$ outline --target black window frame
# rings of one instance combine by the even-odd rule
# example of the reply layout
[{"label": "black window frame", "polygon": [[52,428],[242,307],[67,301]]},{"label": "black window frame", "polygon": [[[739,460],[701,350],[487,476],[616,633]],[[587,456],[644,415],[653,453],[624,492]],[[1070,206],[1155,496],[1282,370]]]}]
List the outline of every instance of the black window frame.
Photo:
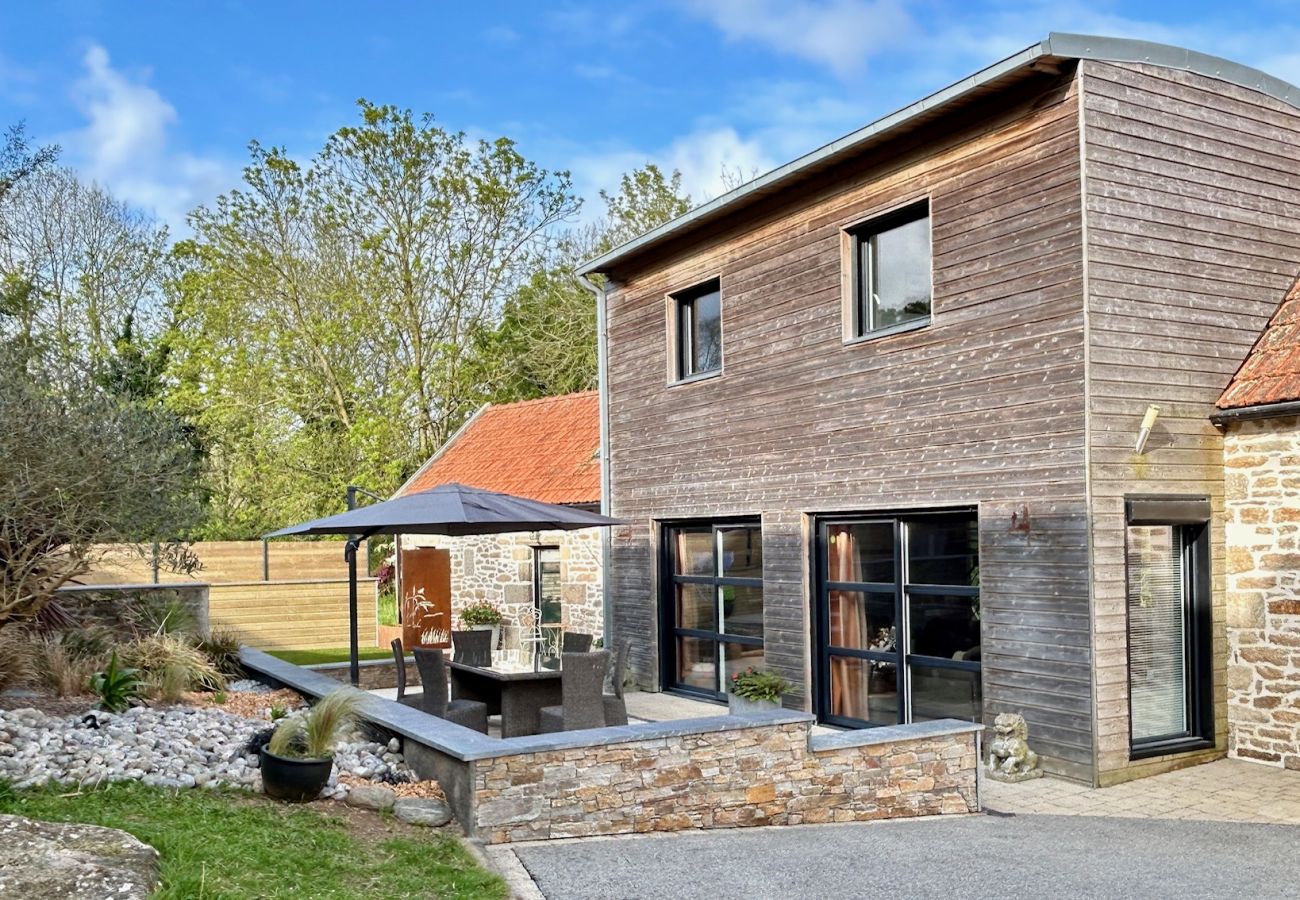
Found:
[{"label": "black window frame", "polygon": [[[722,303],[720,278],[713,278],[670,295],[673,316],[672,331],[673,383],[688,382],[713,377],[721,374],[723,366]],[[702,298],[716,293],[718,298],[718,317],[719,325],[718,358],[716,367],[705,369],[698,368],[698,323],[696,313],[696,303]]]},{"label": "black window frame", "polygon": [[[761,547],[763,536],[761,517],[750,516],[717,518],[698,520],[674,520],[661,523],[659,611],[660,617],[660,680],[662,690],[717,701],[726,701],[725,668],[719,652],[721,645],[729,643],[766,648],[766,636],[736,635],[722,630],[724,623],[719,615],[714,631],[677,627],[675,587],[679,584],[708,584],[718,589],[727,586],[764,588],[764,578],[731,577],[720,575],[721,569],[717,554],[717,530],[741,527],[756,529]],[[714,646],[715,683],[720,690],[712,691],[677,681],[677,639],[683,636],[712,641]],[[714,576],[676,574],[675,569],[673,533],[682,530],[697,530],[708,528],[713,536]]]},{"label": "black window frame", "polygon": [[[907,607],[909,596],[970,596],[980,600],[983,586],[939,585],[909,581],[905,523],[927,518],[970,516],[978,529],[979,516],[976,506],[913,511],[820,515],[815,517],[813,570],[816,579],[812,615],[814,659],[813,672],[814,706],[819,722],[849,728],[886,727],[911,721],[910,689],[913,664],[925,667],[975,672],[980,680],[982,720],[983,693],[982,660],[956,660],[911,652],[910,611]],[[897,701],[895,721],[881,722],[831,714],[831,659],[836,656],[895,665]],[[892,525],[894,582],[855,582],[830,580],[827,571],[829,552],[828,532],[831,526],[872,523]],[[829,595],[831,591],[885,594],[892,596],[894,603],[895,648],[887,651],[834,647],[830,643],[830,610]]]},{"label": "black window frame", "polygon": [[933,248],[931,240],[927,259],[931,285],[928,312],[924,317],[880,327],[873,327],[869,299],[871,292],[868,282],[872,279],[873,266],[864,263],[864,256],[873,239],[886,231],[924,219],[932,230],[930,200],[926,198],[896,210],[875,217],[846,229],[850,241],[851,295],[845,314],[848,318],[847,339],[850,343],[862,342],[927,327],[933,323],[934,314],[933,267]]},{"label": "black window frame", "polygon": [[[1214,670],[1212,568],[1208,514],[1203,522],[1199,509],[1208,509],[1207,498],[1128,498],[1126,502],[1125,531],[1125,628],[1130,740],[1129,757],[1133,760],[1212,749],[1216,746],[1213,677]],[[1186,697],[1189,727],[1186,732],[1134,741],[1132,737],[1132,621],[1127,587],[1130,582],[1128,551],[1128,528],[1142,526],[1167,526],[1174,530],[1182,560],[1185,640],[1184,648]],[[1163,514],[1147,514],[1157,503],[1171,505]],[[1183,516],[1179,507],[1186,507],[1190,510]]]}]

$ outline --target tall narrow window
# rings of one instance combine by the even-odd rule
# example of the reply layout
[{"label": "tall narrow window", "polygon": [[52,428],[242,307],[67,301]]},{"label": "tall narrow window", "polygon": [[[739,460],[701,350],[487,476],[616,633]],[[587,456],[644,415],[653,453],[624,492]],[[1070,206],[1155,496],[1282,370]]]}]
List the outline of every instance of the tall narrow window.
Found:
[{"label": "tall narrow window", "polygon": [[725,679],[749,666],[761,668],[764,662],[764,644],[762,558],[762,531],[757,522],[680,525],[665,529],[667,589],[663,607],[666,631],[674,637],[665,647],[668,677],[665,686],[719,697],[725,692]]},{"label": "tall narrow window", "polygon": [[1208,584],[1207,525],[1202,522],[1154,521],[1151,513],[1179,513],[1178,502],[1130,501],[1126,537],[1130,731],[1135,756],[1198,748],[1213,741],[1213,717],[1210,696],[1210,634]]},{"label": "tall narrow window", "polygon": [[721,299],[719,282],[715,280],[673,296],[675,323],[676,378],[680,380],[720,371],[722,364]]},{"label": "tall narrow window", "polygon": [[853,299],[849,313],[852,317],[851,335],[856,338],[883,335],[928,323],[931,316],[932,285],[930,220],[928,203],[923,203],[867,223],[851,232],[854,255]]}]

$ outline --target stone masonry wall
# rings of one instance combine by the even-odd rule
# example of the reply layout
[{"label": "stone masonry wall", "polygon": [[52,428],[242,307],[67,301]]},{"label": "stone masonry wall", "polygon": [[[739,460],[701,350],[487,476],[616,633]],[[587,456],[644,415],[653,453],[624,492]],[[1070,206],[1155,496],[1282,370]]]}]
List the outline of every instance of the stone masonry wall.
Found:
[{"label": "stone masonry wall", "polygon": [[603,605],[601,585],[601,529],[585,529],[574,531],[549,531],[462,537],[429,535],[403,537],[404,547],[435,547],[450,550],[453,618],[469,603],[486,600],[501,607],[507,626],[516,622],[520,613],[533,607],[533,549],[537,544],[559,547],[562,612],[565,630],[599,635],[603,634]]},{"label": "stone masonry wall", "polygon": [[747,826],[856,821],[978,811],[976,731],[821,750],[809,748],[810,722],[804,721],[500,757],[476,762],[474,777],[474,834],[490,843],[608,834]]},{"label": "stone masonry wall", "polygon": [[1300,770],[1300,421],[1296,418],[1252,420],[1231,425],[1225,437],[1225,496],[1229,659],[1227,673],[1229,737],[1229,755]]}]

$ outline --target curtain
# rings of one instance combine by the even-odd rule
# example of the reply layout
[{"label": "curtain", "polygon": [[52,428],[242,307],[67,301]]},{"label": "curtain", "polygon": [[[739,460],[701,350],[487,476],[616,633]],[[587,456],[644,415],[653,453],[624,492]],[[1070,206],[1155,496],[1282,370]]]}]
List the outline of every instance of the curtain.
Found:
[{"label": "curtain", "polygon": [[[858,718],[866,718],[865,702],[868,692],[869,666],[864,661],[845,657],[830,656],[830,673],[831,711],[836,715]],[[829,630],[828,641],[831,646],[866,648],[865,596],[852,592],[831,590],[829,594]],[[841,525],[828,528],[828,581],[860,582],[863,576],[858,545],[851,526]]]}]

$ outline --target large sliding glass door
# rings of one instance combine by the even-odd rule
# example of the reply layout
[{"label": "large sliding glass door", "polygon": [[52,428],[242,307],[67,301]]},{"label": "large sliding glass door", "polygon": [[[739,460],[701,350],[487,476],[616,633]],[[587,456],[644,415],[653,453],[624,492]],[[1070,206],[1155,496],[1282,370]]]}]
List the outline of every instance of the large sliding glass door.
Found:
[{"label": "large sliding glass door", "polygon": [[818,577],[815,616],[818,649],[817,710],[825,721],[848,726],[880,725],[942,718],[979,719],[981,715],[978,533],[975,513],[962,511],[901,516],[825,518],[818,523]]},{"label": "large sliding glass door", "polygon": [[664,529],[665,563],[663,618],[665,687],[719,698],[725,694],[725,678],[750,666],[763,667],[763,600],[761,528],[757,522],[675,524]]}]

